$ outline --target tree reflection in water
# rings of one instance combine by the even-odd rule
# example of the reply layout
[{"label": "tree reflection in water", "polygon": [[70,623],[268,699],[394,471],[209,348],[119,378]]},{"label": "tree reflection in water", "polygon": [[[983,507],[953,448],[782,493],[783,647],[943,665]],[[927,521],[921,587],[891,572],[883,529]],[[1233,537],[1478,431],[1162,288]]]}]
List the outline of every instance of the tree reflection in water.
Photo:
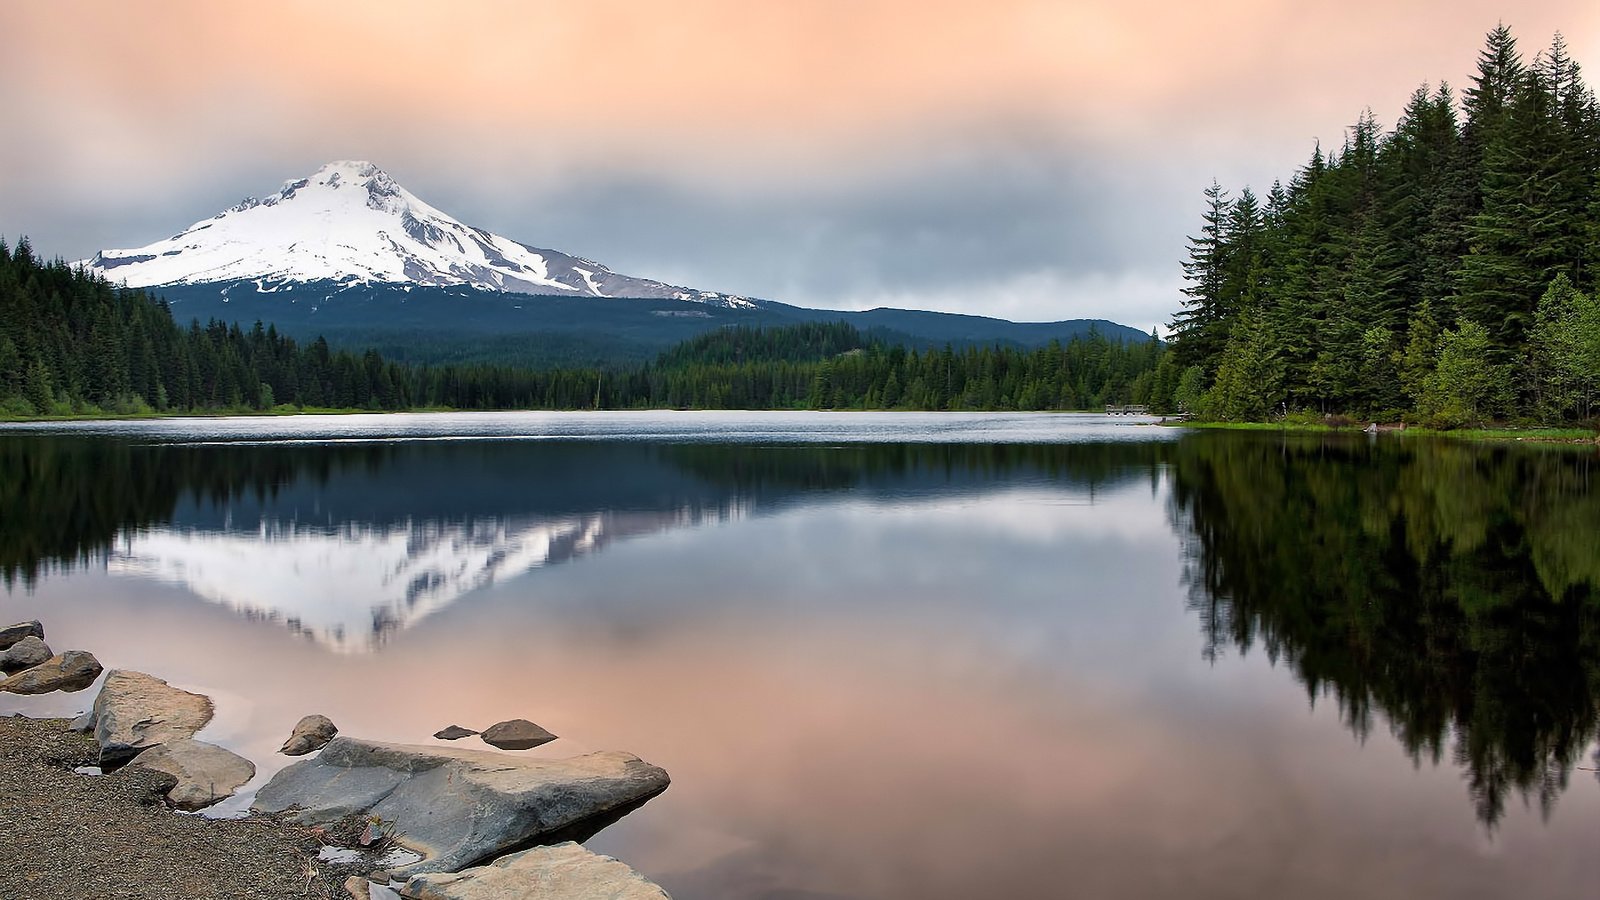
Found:
[{"label": "tree reflection in water", "polygon": [[1332,696],[1350,730],[1363,739],[1381,718],[1416,761],[1448,759],[1465,769],[1476,814],[1492,829],[1514,791],[1549,813],[1597,731],[1597,700],[1600,696],[1600,495],[1594,451],[1568,448],[1496,447],[1442,441],[1197,433],[1174,448],[1171,517],[1187,542],[1186,572],[1192,609],[1200,616],[1208,655],[1259,648],[1295,672],[1313,702]]}]

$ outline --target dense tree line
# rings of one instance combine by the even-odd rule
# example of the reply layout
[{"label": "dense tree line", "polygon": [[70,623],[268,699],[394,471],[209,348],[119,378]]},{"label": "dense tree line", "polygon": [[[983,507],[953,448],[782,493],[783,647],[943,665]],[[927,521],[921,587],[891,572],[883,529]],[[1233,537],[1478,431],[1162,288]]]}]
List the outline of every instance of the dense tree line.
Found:
[{"label": "dense tree line", "polygon": [[59,261],[42,262],[24,239],[13,249],[0,242],[0,414],[14,416],[163,412],[268,410],[275,407],[397,409],[444,407],[463,409],[711,408],[1079,409],[1129,401],[1168,407],[1180,384],[1158,341],[1113,342],[1098,334],[1033,350],[1001,346],[917,351],[863,335],[845,323],[813,323],[766,330],[736,327],[713,332],[671,348],[650,364],[610,370],[592,367],[542,370],[496,365],[405,366],[373,351],[332,350],[321,337],[303,345],[260,322],[250,329],[218,321],[179,327],[165,304],[142,291],[123,289]]},{"label": "dense tree line", "polygon": [[1509,29],[1501,25],[1489,34],[1470,87],[1459,100],[1448,85],[1416,89],[1393,131],[1383,132],[1369,111],[1359,118],[1336,153],[1318,148],[1287,184],[1275,182],[1263,200],[1246,187],[1233,197],[1215,182],[1207,191],[1203,226],[1189,244],[1184,307],[1172,324],[1173,349],[1187,384],[1179,399],[1192,411],[1220,419],[1261,419],[1290,410],[1338,411],[1460,425],[1491,419],[1584,420],[1600,413],[1600,108],[1560,36],[1528,63]]}]

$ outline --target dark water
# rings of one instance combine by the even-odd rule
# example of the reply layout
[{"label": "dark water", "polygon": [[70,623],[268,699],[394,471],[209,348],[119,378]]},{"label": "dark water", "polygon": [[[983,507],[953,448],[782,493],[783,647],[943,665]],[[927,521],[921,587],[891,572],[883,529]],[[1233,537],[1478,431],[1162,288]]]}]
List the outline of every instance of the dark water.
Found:
[{"label": "dark water", "polygon": [[[285,761],[271,753],[300,715],[323,711],[351,735],[425,743],[438,727],[525,716],[563,735],[539,756],[625,748],[669,769],[672,789],[589,842],[688,898],[1257,897],[1595,897],[1600,881],[1600,486],[1593,448],[1491,447],[1410,439],[1188,433],[1094,417],[744,414],[511,415],[176,422],[0,431],[0,619],[42,618],[57,649],[75,646],[216,697],[219,717],[202,735],[255,759],[264,780]],[[0,695],[0,712],[73,712],[91,692],[33,700]]]}]

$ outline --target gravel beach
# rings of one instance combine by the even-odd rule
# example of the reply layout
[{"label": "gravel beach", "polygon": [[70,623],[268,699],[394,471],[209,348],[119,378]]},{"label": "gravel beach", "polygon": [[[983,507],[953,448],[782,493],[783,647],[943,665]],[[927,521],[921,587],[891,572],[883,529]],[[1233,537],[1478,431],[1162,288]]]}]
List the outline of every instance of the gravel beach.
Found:
[{"label": "gravel beach", "polygon": [[352,869],[313,861],[322,844],[310,830],[269,817],[217,821],[173,812],[160,800],[169,776],[133,765],[111,776],[79,776],[73,768],[94,763],[98,747],[91,738],[71,731],[66,720],[0,718],[0,900],[57,900],[69,897],[101,900],[267,898],[337,898],[345,895],[339,886]]}]

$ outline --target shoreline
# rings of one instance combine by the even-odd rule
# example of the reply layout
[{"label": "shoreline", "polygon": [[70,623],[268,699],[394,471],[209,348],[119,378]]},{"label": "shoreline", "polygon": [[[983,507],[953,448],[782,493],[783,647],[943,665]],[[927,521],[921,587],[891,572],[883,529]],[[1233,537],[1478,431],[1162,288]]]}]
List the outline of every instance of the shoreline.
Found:
[{"label": "shoreline", "polygon": [[79,775],[74,768],[95,765],[99,748],[92,737],[72,730],[69,719],[32,719],[19,715],[0,718],[0,792],[8,808],[0,834],[0,896],[12,900],[49,900],[61,897],[115,897],[124,900],[206,900],[223,897],[334,898],[343,896],[344,879],[372,871],[371,865],[317,859],[322,843],[314,831],[276,816],[258,813],[232,820],[174,813],[162,800],[168,777],[134,763],[110,775]]},{"label": "shoreline", "polygon": [[[1376,434],[1403,437],[1432,437],[1483,443],[1534,443],[1558,445],[1600,445],[1600,433],[1586,428],[1565,428],[1539,427],[1522,429],[1513,427],[1441,430],[1419,426],[1383,425],[1378,427]],[[1342,426],[1308,423],[1208,422],[1174,421],[1161,423],[1168,426],[1220,431],[1268,431],[1313,434],[1357,434],[1370,433],[1365,426]]]}]

